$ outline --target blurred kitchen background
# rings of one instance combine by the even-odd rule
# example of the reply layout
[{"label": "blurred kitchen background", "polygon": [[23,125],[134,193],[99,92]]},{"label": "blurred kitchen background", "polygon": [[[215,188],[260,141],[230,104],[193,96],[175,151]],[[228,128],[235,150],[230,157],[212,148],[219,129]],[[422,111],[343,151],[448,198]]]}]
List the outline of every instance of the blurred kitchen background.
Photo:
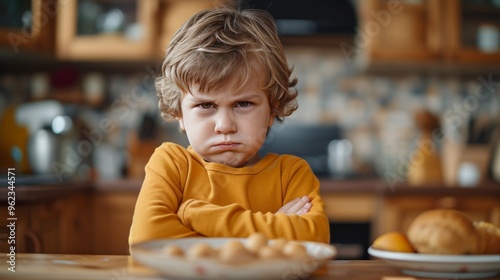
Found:
[{"label": "blurred kitchen background", "polygon": [[[332,220],[332,232],[368,232],[360,238],[365,247],[375,234],[391,229],[404,229],[408,219],[423,209],[436,206],[466,209],[475,215],[500,224],[500,0],[411,0],[275,1],[248,0],[238,5],[269,10],[275,18],[289,62],[298,81],[299,109],[282,123],[276,123],[261,152],[293,153],[306,158],[324,185],[328,212]],[[27,234],[21,246],[24,251],[126,253],[126,237],[133,207],[146,162],[154,149],[165,140],[187,145],[184,135],[178,131],[177,123],[165,123],[159,116],[153,79],[160,74],[161,60],[169,40],[177,28],[194,12],[225,2],[209,0],[2,0],[0,4],[0,149],[1,185],[7,185],[7,168],[15,168],[17,186],[28,186],[19,196],[19,203],[25,207]],[[398,188],[413,187],[446,189],[422,200],[403,218],[389,226],[373,215],[385,209],[379,200],[372,200],[373,189],[396,193]],[[476,202],[464,202],[450,190],[486,187]],[[91,237],[88,243],[68,242],[63,245],[52,240],[56,234],[67,236],[68,232],[76,236],[86,234]],[[86,190],[83,198],[75,191],[71,200],[61,200],[61,185]],[[121,236],[102,236],[102,226],[114,228]],[[57,188],[50,191],[31,192],[29,186],[45,186]],[[79,214],[84,205],[92,205],[88,220]],[[367,256],[355,249],[345,257],[362,258]],[[340,199],[330,208],[329,194]],[[30,213],[46,214],[45,218],[33,218]],[[43,219],[52,220],[53,226],[41,223]],[[355,214],[365,208],[367,214]]]}]

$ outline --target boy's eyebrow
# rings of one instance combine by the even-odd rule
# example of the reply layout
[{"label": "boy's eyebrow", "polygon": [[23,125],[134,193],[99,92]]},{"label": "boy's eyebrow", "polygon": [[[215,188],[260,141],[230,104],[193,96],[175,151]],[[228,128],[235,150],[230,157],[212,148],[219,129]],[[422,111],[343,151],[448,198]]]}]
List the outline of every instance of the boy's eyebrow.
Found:
[{"label": "boy's eyebrow", "polygon": [[193,101],[198,102],[210,102],[214,100],[216,98],[214,98],[210,96],[203,96],[195,95],[191,94],[191,98],[189,98]]},{"label": "boy's eyebrow", "polygon": [[[242,94],[231,98],[231,101],[246,100],[253,100],[257,99],[266,98],[265,94],[247,93],[249,94]],[[190,95],[192,96],[191,100],[194,102],[212,102],[217,99],[213,96],[215,95],[201,95],[201,97],[198,93],[197,95]]]},{"label": "boy's eyebrow", "polygon": [[264,94],[260,94],[250,93],[248,94],[243,94],[238,96],[234,98],[235,100],[248,99],[254,99],[265,98],[265,96]]}]

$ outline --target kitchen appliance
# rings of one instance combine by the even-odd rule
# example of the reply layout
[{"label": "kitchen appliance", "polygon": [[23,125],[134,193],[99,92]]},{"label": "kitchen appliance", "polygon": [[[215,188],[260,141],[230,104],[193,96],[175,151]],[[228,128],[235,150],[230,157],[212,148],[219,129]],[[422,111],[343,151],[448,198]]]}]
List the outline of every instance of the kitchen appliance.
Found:
[{"label": "kitchen appliance", "polygon": [[64,115],[64,110],[63,106],[58,101],[48,100],[44,101],[25,103],[20,105],[17,109],[15,113],[15,119],[18,124],[28,127],[29,133],[32,134],[46,126],[50,126],[54,118],[60,115]]},{"label": "kitchen appliance", "polygon": [[29,138],[28,147],[28,157],[31,169],[34,173],[41,174],[47,174],[51,172],[51,163],[56,160],[56,151],[57,147],[55,134],[48,128],[44,127],[33,132]]},{"label": "kitchen appliance", "polygon": [[[18,143],[27,155],[27,159],[30,168],[31,174],[57,177],[60,181],[64,175],[69,175],[73,173],[78,165],[65,163],[64,150],[70,149],[75,151],[75,140],[76,134],[72,133],[73,125],[72,119],[66,115],[65,108],[61,103],[51,100],[46,101],[32,102],[19,105],[15,111],[15,120],[16,124],[27,128],[28,134],[27,144]],[[56,164],[59,168],[53,168]]]},{"label": "kitchen appliance", "polygon": [[50,173],[50,165],[56,158],[56,141],[54,133],[51,131],[50,127],[54,118],[64,113],[62,105],[55,101],[43,101],[39,102],[33,102],[20,105],[15,112],[15,120],[17,124],[27,127],[29,132],[28,145],[26,148],[28,157],[28,161],[32,172],[36,174],[46,174]]},{"label": "kitchen appliance", "polygon": [[259,153],[262,156],[270,152],[278,154],[290,154],[295,155],[304,159],[308,162],[311,168],[316,175],[322,177],[329,177],[333,175],[328,163],[329,146],[332,140],[342,140],[342,132],[340,126],[333,124],[298,124],[285,121],[275,123],[269,131],[266,139]]}]

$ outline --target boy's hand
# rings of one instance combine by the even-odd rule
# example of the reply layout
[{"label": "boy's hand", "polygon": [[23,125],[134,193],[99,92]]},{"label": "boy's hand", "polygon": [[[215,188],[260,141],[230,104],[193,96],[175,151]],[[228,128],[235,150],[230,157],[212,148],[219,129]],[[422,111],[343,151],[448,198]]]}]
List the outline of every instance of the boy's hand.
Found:
[{"label": "boy's hand", "polygon": [[304,196],[300,198],[297,198],[287,203],[280,208],[276,213],[283,213],[288,215],[297,214],[295,215],[300,215],[308,213],[312,206],[311,202],[310,204],[310,199],[306,196]]}]

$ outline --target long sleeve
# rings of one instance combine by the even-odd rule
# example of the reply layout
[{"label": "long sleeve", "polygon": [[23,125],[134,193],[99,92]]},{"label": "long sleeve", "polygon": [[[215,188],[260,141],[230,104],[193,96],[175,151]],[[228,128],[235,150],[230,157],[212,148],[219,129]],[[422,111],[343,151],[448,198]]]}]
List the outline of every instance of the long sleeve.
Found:
[{"label": "long sleeve", "polygon": [[186,169],[186,164],[182,154],[177,154],[178,158],[175,160],[163,149],[158,148],[153,154],[145,168],[146,175],[141,188],[136,204],[129,237],[129,243],[130,245],[143,241],[164,238],[175,238],[199,236],[198,233],[186,227],[179,219],[177,215],[177,211],[182,198],[183,172],[182,170]]},{"label": "long sleeve", "polygon": [[313,206],[309,213],[301,215],[274,214],[273,212],[253,212],[236,203],[231,203],[220,206],[206,201],[195,199],[186,200],[179,209],[178,214],[183,223],[190,228],[203,235],[208,236],[237,237],[245,237],[254,232],[263,232],[270,238],[282,237],[295,240],[308,240],[329,243],[329,224],[324,209],[324,205],[319,195],[319,183],[307,164],[303,161],[299,161],[291,167],[289,174],[284,174],[285,180],[284,196],[282,205],[295,198],[307,195],[311,200]]},{"label": "long sleeve", "polygon": [[[269,154],[253,166],[236,168],[213,162],[206,162],[190,148],[186,149],[173,143],[164,143],[154,152],[145,168],[146,174],[136,205],[129,237],[129,244],[156,239],[202,236],[213,237],[245,237],[255,232],[263,232],[270,238],[284,237],[295,240],[310,240],[324,242],[329,242],[329,224],[319,192],[319,182],[305,160],[293,156]],[[311,199],[312,207],[308,214],[299,215],[273,214],[289,201],[302,196],[307,196]]]},{"label": "long sleeve", "polygon": [[[292,215],[265,213],[258,212],[253,213],[236,204],[221,206],[216,205],[200,200],[191,200],[183,204],[183,222],[192,227],[194,230],[207,236],[238,237],[246,237],[254,232],[261,232],[270,238],[275,238],[282,237],[293,240],[305,240],[329,243],[329,235],[322,234],[318,234],[319,231],[324,231],[325,227],[321,225],[322,217],[314,217],[314,214]],[[328,226],[328,222],[324,221],[324,225]]]}]

